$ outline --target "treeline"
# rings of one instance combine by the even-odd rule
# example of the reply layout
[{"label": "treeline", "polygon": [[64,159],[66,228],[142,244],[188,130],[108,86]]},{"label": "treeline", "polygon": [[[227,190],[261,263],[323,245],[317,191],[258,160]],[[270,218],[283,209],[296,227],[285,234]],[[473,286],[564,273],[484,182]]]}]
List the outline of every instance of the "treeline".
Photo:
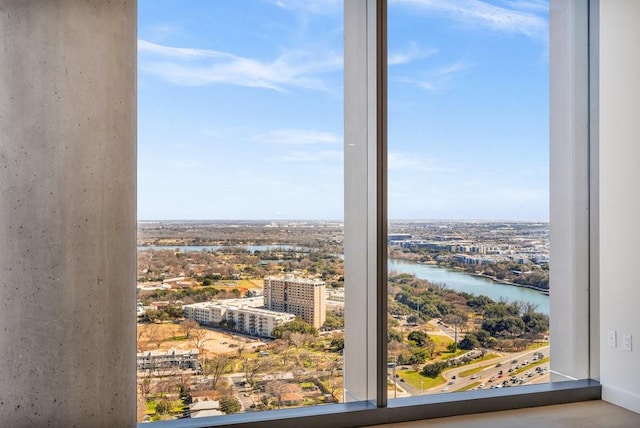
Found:
[{"label": "treeline", "polygon": [[499,280],[533,287],[545,290],[549,290],[549,275],[548,264],[536,265],[538,264],[523,264],[512,261],[504,262],[499,262],[494,265],[482,265],[482,266],[466,264],[458,261],[453,261],[448,264],[454,267],[460,267],[471,273],[478,273]]},{"label": "treeline", "polygon": [[445,284],[435,284],[408,274],[399,274],[389,276],[389,286],[390,294],[389,311],[392,316],[407,316],[407,322],[412,317],[418,324],[436,318],[453,327],[462,337],[457,346],[463,349],[486,348],[508,348],[521,341],[526,342],[543,338],[549,327],[549,319],[547,315],[535,311],[536,305],[524,302],[497,302],[484,295],[478,296],[448,289]]}]

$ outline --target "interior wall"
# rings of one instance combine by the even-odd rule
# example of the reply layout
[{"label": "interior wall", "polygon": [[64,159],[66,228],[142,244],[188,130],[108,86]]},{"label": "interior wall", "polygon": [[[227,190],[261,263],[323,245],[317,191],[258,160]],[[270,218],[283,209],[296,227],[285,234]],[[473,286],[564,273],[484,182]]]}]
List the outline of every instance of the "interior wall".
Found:
[{"label": "interior wall", "polygon": [[[637,245],[640,240],[640,190],[640,88],[640,24],[640,2],[636,0],[608,0],[600,2],[599,57],[599,179],[600,279],[600,378],[603,388],[603,399],[640,413],[640,278],[635,270],[638,256]],[[623,350],[625,334],[632,335],[632,351]],[[614,331],[615,335],[614,344],[609,340]]]}]

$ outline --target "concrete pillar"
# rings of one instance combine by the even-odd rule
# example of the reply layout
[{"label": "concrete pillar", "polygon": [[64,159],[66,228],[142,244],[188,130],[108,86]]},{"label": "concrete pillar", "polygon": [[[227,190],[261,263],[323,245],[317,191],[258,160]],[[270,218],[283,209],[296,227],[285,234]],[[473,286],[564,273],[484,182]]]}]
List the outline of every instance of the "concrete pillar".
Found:
[{"label": "concrete pillar", "polygon": [[10,427],[121,427],[134,426],[136,413],[135,350],[136,118],[136,2],[95,0],[0,0],[0,425]]}]

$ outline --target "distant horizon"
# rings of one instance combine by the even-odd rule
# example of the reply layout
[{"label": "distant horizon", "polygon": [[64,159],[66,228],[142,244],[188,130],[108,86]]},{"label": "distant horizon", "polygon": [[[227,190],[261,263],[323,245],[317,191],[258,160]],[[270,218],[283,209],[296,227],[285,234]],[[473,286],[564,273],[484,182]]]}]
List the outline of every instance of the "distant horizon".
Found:
[{"label": "distant horizon", "polygon": [[[137,223],[158,223],[163,222],[172,223],[231,223],[235,222],[240,223],[270,223],[287,222],[310,223],[344,223],[344,220],[328,219],[295,219],[290,219],[138,219]],[[523,219],[471,219],[451,218],[449,219],[388,219],[389,222],[424,223],[457,222],[462,223],[492,223],[496,222],[513,223],[549,223],[549,220]]]}]

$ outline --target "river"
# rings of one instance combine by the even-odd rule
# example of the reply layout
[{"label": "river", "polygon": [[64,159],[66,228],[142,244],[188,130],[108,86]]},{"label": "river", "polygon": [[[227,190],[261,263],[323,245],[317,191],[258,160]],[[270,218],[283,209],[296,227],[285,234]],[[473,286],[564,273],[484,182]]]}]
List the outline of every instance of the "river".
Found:
[{"label": "river", "polygon": [[445,283],[452,290],[487,296],[496,301],[503,299],[510,302],[515,301],[529,302],[537,305],[536,311],[546,314],[549,314],[549,297],[536,290],[504,284],[497,283],[489,279],[434,265],[420,264],[415,262],[400,260],[389,260],[388,267],[389,273],[393,272],[414,274],[418,278],[440,283]]}]

